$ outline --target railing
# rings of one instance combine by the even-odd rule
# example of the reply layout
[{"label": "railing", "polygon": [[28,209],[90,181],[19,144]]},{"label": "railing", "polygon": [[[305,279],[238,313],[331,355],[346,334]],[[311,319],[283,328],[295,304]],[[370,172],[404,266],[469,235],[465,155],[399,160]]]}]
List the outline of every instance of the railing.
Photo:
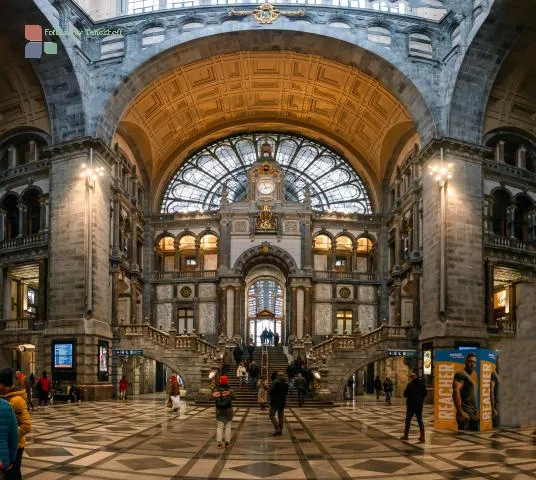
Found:
[{"label": "railing", "polygon": [[217,278],[217,270],[206,270],[202,271],[178,271],[166,272],[154,271],[154,278],[161,279],[189,279],[187,278],[198,279],[200,278],[205,279],[213,279]]},{"label": "railing", "polygon": [[321,271],[315,270],[313,274],[315,278],[320,279],[346,280],[375,280],[375,275],[371,273],[351,272],[343,272],[325,271]]},{"label": "railing", "polygon": [[46,160],[31,161],[27,163],[13,167],[0,173],[0,179],[9,178],[43,169],[48,167],[49,161],[48,159],[44,159]]},{"label": "railing", "polygon": [[385,340],[392,339],[403,339],[408,338],[408,333],[411,327],[403,326],[399,326],[383,325],[372,331],[362,334],[358,337],[349,335],[339,335],[329,338],[313,347],[312,350],[317,356],[322,355],[327,355],[334,351],[351,351],[361,347],[364,348],[379,344]]},{"label": "railing", "polygon": [[43,324],[37,322],[37,319],[33,316],[27,316],[25,317],[12,318],[4,319],[0,319],[0,330],[39,330],[43,328]]},{"label": "railing", "polygon": [[524,250],[534,250],[534,248],[521,240],[515,238],[507,237],[502,236],[491,233],[487,233],[485,236],[485,244],[497,246],[502,247],[506,247],[519,249]]},{"label": "railing", "polygon": [[[390,14],[409,15],[432,20],[439,21],[446,15],[447,11],[445,8],[430,6],[425,9],[413,8],[405,1],[390,0],[390,2],[382,2],[375,0],[271,0],[270,3],[275,4],[281,4],[290,6],[295,5],[305,5],[338,7],[374,11],[381,14]],[[228,5],[232,6],[241,5],[249,5],[259,3],[264,3],[265,0],[168,0],[160,3],[161,7],[148,6],[137,8],[129,8],[128,14],[150,13],[150,12],[164,9],[187,8],[194,8],[200,6],[209,6]]]},{"label": "railing", "polygon": [[48,232],[41,232],[39,233],[18,237],[0,242],[0,250],[5,250],[35,245],[47,242],[48,240]]},{"label": "railing", "polygon": [[155,343],[164,347],[195,352],[199,354],[203,354],[209,356],[215,356],[218,352],[218,348],[207,342],[195,334],[187,334],[179,335],[173,330],[168,333],[146,324],[124,324],[120,326],[121,335],[128,337],[141,337],[149,339]]},{"label": "railing", "polygon": [[496,323],[498,328],[499,333],[500,332],[509,333],[515,333],[516,331],[517,323],[514,319],[513,321],[508,315],[508,317],[501,319],[497,319]]}]

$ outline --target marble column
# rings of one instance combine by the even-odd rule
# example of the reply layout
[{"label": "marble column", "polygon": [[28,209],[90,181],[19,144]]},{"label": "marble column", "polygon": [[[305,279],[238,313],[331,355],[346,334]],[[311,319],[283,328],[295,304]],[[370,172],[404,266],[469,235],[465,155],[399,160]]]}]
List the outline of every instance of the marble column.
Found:
[{"label": "marble column", "polygon": [[39,323],[45,323],[47,316],[47,302],[46,298],[47,294],[47,259],[38,259],[39,271],[39,287],[38,310],[38,319],[37,317]]},{"label": "marble column", "polygon": [[241,314],[240,316],[241,310],[241,292],[242,288],[239,286],[233,286],[234,294],[234,309],[233,336],[241,336]]},{"label": "marble column", "polygon": [[227,302],[226,287],[218,287],[219,295],[219,326],[218,335],[222,335],[227,336]]},{"label": "marble column", "polygon": [[234,322],[234,311],[235,307],[234,302],[235,297],[233,287],[226,287],[226,313],[227,321],[226,319],[227,333],[227,337],[231,338],[233,336]]},{"label": "marble column", "polygon": [[297,338],[302,339],[304,334],[304,289],[301,287],[297,289],[296,300],[297,304],[296,311],[296,315],[297,325],[296,330]]},{"label": "marble column", "polygon": [[6,266],[2,269],[3,279],[3,310],[2,315],[3,319],[8,319],[12,317],[11,312],[12,305],[11,302],[12,293],[11,288],[11,266]]},{"label": "marble column", "polygon": [[304,226],[303,243],[304,247],[303,268],[306,269],[311,269],[313,262],[313,249],[311,227],[311,223],[310,216],[307,216],[304,222]]},{"label": "marble column", "polygon": [[515,218],[516,206],[517,205],[513,204],[508,206],[506,210],[507,222],[507,233],[510,238],[515,238]]},{"label": "marble column", "polygon": [[131,224],[131,244],[130,257],[131,255],[130,262],[132,264],[137,264],[137,220],[135,215],[133,215],[133,218]]},{"label": "marble column", "polygon": [[39,233],[40,233],[46,230],[46,213],[47,215],[46,203],[47,199],[46,196],[40,196],[39,198],[40,214],[40,222]]},{"label": "marble column", "polygon": [[296,338],[297,332],[297,287],[290,287],[291,297],[291,309],[290,316],[291,320],[290,329],[290,334],[292,338]]},{"label": "marble column", "polygon": [[28,211],[27,205],[19,201],[18,206],[19,213],[18,228],[19,230],[18,237],[26,236],[27,234],[27,209]]},{"label": "marble column", "polygon": [[307,286],[304,290],[304,330],[303,334],[312,335],[312,327],[311,323],[312,319],[311,317],[312,307],[312,287]]},{"label": "marble column", "polygon": [[486,282],[485,286],[486,290],[486,302],[485,319],[485,323],[490,326],[495,326],[494,309],[494,262],[487,261],[485,265]]},{"label": "marble column", "polygon": [[14,168],[17,166],[17,151],[15,146],[13,145],[9,145],[8,148],[8,167],[9,169]]}]

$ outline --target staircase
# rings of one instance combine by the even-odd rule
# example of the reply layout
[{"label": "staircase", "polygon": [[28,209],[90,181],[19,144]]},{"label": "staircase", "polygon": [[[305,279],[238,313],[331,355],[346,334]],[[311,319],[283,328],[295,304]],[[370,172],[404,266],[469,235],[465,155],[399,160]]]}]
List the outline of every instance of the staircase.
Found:
[{"label": "staircase", "polygon": [[[245,386],[241,391],[239,381],[236,375],[237,365],[233,363],[231,364],[225,364],[222,371],[222,375],[227,375],[229,379],[229,384],[236,396],[232,406],[239,407],[260,407],[257,398],[257,388],[249,390],[249,386]],[[268,370],[267,379],[271,387],[271,375],[276,370],[282,373],[288,382],[287,371],[288,361],[282,347],[267,347],[268,355]],[[295,389],[291,389],[288,393],[286,407],[298,407],[298,397]],[[307,397],[303,407],[323,407],[332,406],[332,402],[321,402]],[[257,346],[254,352],[252,358],[261,369],[261,374],[264,373],[262,366],[262,348]],[[195,403],[206,405],[213,403],[210,400],[202,400]],[[245,350],[243,360],[249,360],[249,353]],[[269,408],[269,396],[268,398],[267,409]]]}]

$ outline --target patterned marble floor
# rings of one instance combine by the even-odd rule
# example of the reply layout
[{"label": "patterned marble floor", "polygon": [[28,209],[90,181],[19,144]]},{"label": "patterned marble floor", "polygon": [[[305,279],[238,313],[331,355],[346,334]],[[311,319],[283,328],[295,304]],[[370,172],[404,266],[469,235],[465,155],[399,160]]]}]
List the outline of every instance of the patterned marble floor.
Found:
[{"label": "patterned marble floor", "polygon": [[[218,451],[215,440],[214,408],[188,406],[178,414],[171,413],[163,407],[164,401],[162,396],[143,396],[125,403],[113,402],[99,402],[47,407],[32,412],[33,428],[23,461],[23,479],[64,480],[135,479],[284,479],[288,480],[315,479],[536,479],[536,430],[529,429],[482,433],[446,433],[427,428],[427,441],[423,446],[417,443],[418,429],[414,426],[408,443],[398,440],[403,425],[404,409],[402,402],[387,406],[373,398],[361,399],[356,403],[324,410],[304,409],[287,409],[287,421],[283,436],[273,437],[267,413],[256,409],[238,409],[234,413],[232,449]],[[426,406],[425,424],[431,425],[431,408]]]}]

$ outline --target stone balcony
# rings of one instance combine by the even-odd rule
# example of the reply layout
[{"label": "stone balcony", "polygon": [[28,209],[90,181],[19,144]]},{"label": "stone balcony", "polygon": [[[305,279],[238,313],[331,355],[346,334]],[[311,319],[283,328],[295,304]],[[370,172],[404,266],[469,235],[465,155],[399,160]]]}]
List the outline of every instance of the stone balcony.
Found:
[{"label": "stone balcony", "polygon": [[10,251],[37,247],[47,245],[48,241],[48,232],[46,231],[33,234],[24,236],[18,236],[12,239],[6,240],[0,242],[0,253],[5,253]]},{"label": "stone balcony", "polygon": [[198,279],[203,279],[216,280],[218,277],[216,270],[206,270],[202,271],[173,271],[167,272],[153,271],[153,280],[167,280]]}]

